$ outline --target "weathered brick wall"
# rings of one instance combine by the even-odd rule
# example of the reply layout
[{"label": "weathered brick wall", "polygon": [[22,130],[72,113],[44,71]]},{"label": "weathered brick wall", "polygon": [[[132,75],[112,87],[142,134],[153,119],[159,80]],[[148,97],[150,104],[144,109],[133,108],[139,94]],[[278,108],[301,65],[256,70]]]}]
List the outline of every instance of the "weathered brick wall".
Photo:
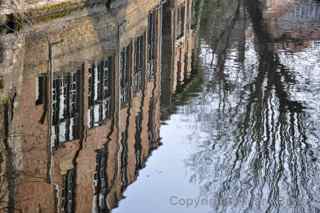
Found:
[{"label": "weathered brick wall", "polygon": [[23,59],[24,51],[24,35],[15,35],[11,34],[9,35],[4,35],[0,36],[0,97],[5,97],[9,95],[13,90],[20,90],[20,86],[22,78],[22,69],[24,61]]},{"label": "weathered brick wall", "polygon": [[[160,130],[160,112],[161,66],[160,59],[161,49],[159,32],[157,47],[157,63],[155,79],[146,81],[143,92],[132,98],[128,107],[120,110],[117,105],[119,98],[117,91],[119,87],[119,73],[117,64],[114,74],[114,101],[115,114],[105,124],[99,127],[89,129],[87,125],[88,93],[88,69],[93,62],[101,60],[111,55],[115,57],[115,61],[118,62],[119,50],[147,31],[148,16],[151,11],[159,6],[159,0],[124,1],[116,8],[111,7],[110,11],[102,10],[89,15],[78,14],[70,18],[65,17],[48,23],[36,24],[31,30],[24,34],[24,39],[23,53],[20,60],[23,65],[19,69],[21,85],[17,90],[17,101],[15,126],[22,134],[19,149],[19,177],[16,188],[16,207],[27,213],[42,212],[53,212],[55,208],[61,208],[65,174],[74,167],[76,171],[74,194],[75,212],[84,213],[90,212],[95,204],[96,189],[93,184],[96,173],[96,156],[97,150],[105,149],[107,153],[107,166],[106,170],[108,187],[108,196],[107,201],[109,209],[115,207],[122,198],[123,190],[131,183],[136,180],[138,171],[143,166],[151,151],[159,145]],[[48,109],[52,106],[35,105],[37,87],[35,82],[40,74],[49,74],[49,60],[53,63],[53,72],[68,72],[81,69],[83,73],[82,113],[84,118],[82,122],[83,131],[79,140],[69,141],[55,148],[51,156],[50,149]],[[187,62],[182,70],[185,74],[190,72],[192,43],[189,30],[181,41],[183,56]],[[170,53],[172,57],[172,64],[165,66],[170,75],[177,75],[177,70],[173,67],[177,45],[173,27],[170,31],[170,35],[166,36],[168,48],[173,45]],[[141,154],[137,154],[135,139],[137,133],[136,122],[138,112],[142,114],[141,147]],[[127,151],[121,142],[121,133],[128,130]],[[51,49],[53,58],[49,59],[49,43],[54,44]],[[174,27],[175,21],[175,13],[173,12],[171,21]],[[118,36],[118,26],[121,30]],[[161,29],[159,23],[157,31]],[[176,79],[170,83],[177,83]],[[116,13],[114,18],[111,13]],[[160,23],[160,15],[157,22]]]},{"label": "weathered brick wall", "polygon": [[168,107],[171,103],[171,97],[173,89],[173,85],[174,77],[173,73],[174,61],[175,41],[175,34],[174,23],[175,17],[172,4],[173,1],[167,1],[163,7],[163,15],[162,38],[162,54],[161,63],[162,67],[161,72],[161,103],[163,107]]},{"label": "weathered brick wall", "polygon": [[[65,175],[66,171],[74,166],[74,159],[79,149],[79,141],[70,142],[59,148],[54,152],[54,156],[52,162],[53,169],[50,171],[48,147],[49,141],[47,116],[48,118],[48,109],[43,105],[36,106],[36,81],[39,74],[47,74],[48,70],[49,54],[49,49],[48,40],[51,42],[61,41],[53,47],[53,56],[54,71],[60,72],[61,71],[65,72],[74,71],[83,65],[86,61],[90,62],[102,59],[114,49],[115,30],[113,24],[105,13],[99,15],[83,17],[82,18],[60,23],[48,25],[48,28],[39,29],[27,34],[26,39],[23,74],[23,83],[22,92],[19,96],[20,101],[19,122],[23,131],[23,144],[21,152],[23,165],[19,181],[17,187],[18,196],[16,202],[18,208],[25,209],[25,212],[34,212],[35,209],[41,209],[45,212],[53,212],[55,207],[55,201],[54,184],[48,184],[49,171],[52,179],[53,183],[57,184],[58,193],[61,197],[61,193],[63,186],[63,175]],[[90,132],[87,139],[90,143],[84,147],[86,150],[79,152],[79,174],[84,174],[78,176],[80,189],[86,188],[87,192],[83,194],[88,197],[92,197],[92,187],[87,187],[92,184],[93,173],[92,172],[95,168],[95,157],[94,150],[100,148],[102,143],[102,138],[106,138],[108,125]],[[44,122],[39,122],[44,115],[45,117]],[[76,202],[80,205],[79,210],[83,202]],[[89,207],[91,203],[85,202]]]},{"label": "weathered brick wall", "polygon": [[[41,211],[52,212],[54,208],[60,208],[59,201],[62,197],[63,179],[69,169],[76,168],[75,212],[88,212],[92,209],[94,193],[93,182],[96,171],[96,150],[101,149],[106,142],[110,153],[108,157],[108,184],[112,185],[109,200],[110,206],[120,200],[123,191],[122,178],[119,167],[126,166],[128,183],[134,182],[136,175],[136,160],[134,144],[135,130],[135,114],[140,108],[134,107],[128,126],[120,124],[127,121],[127,111],[119,115],[120,131],[117,130],[117,125],[109,120],[106,125],[92,129],[86,129],[82,140],[71,141],[66,143],[55,150],[51,159],[48,146],[50,142],[48,133],[47,110],[43,105],[36,106],[36,81],[39,74],[47,74],[49,69],[49,42],[53,43],[57,42],[52,49],[53,56],[52,61],[55,72],[66,72],[73,71],[83,66],[102,59],[109,55],[114,55],[117,47],[117,26],[107,11],[93,15],[81,17],[74,19],[36,26],[34,30],[25,35],[25,49],[23,73],[23,84],[20,103],[19,122],[23,131],[23,145],[21,149],[23,166],[17,187],[18,196],[16,202],[17,208],[23,209],[27,212]],[[132,15],[126,17],[140,17],[139,22],[135,23],[129,22],[121,36],[123,43],[128,42],[146,31],[148,10],[144,9],[142,16],[139,8],[134,10],[125,9]],[[129,131],[130,139],[128,143],[128,165],[119,165],[116,160],[121,152],[119,135],[127,127]],[[145,157],[148,156],[148,142],[144,146]],[[84,72],[84,81],[87,82],[87,68]],[[153,4],[148,2],[148,7],[153,8],[157,5]],[[87,91],[85,89],[84,100],[87,101]],[[141,96],[133,104],[135,105],[141,101]],[[47,117],[43,122],[39,122],[43,116]],[[86,127],[86,117],[83,123]],[[53,183],[48,183],[50,178]],[[86,106],[84,112],[86,116]],[[111,136],[111,140],[106,139]]]}]

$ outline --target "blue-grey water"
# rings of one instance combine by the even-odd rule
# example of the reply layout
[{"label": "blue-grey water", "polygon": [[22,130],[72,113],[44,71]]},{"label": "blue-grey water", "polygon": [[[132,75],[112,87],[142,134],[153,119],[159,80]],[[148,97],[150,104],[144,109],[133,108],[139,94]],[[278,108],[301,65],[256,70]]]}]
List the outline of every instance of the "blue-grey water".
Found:
[{"label": "blue-grey water", "polygon": [[150,158],[138,179],[125,193],[126,198],[114,212],[151,212],[156,213],[171,212],[196,213],[203,212],[290,212],[303,213],[320,212],[320,95],[320,16],[319,12],[320,6],[316,1],[299,1],[280,12],[266,6],[262,10],[257,1],[211,1],[203,11],[200,59],[196,85],[183,96],[176,98],[176,106],[170,117],[163,121],[161,129],[161,140],[163,144]]}]

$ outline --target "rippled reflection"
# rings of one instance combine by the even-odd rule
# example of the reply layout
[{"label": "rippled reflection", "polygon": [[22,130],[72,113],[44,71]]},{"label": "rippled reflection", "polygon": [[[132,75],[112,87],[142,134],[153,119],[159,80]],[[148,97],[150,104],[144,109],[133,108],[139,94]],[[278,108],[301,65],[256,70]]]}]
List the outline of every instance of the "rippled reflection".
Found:
[{"label": "rippled reflection", "polygon": [[[210,79],[205,87],[206,91],[202,100],[196,107],[202,113],[196,113],[201,130],[207,133],[200,152],[193,155],[187,163],[193,174],[191,180],[201,185],[202,195],[214,198],[214,212],[320,212],[319,199],[319,126],[319,93],[320,89],[319,72],[319,48],[316,33],[320,18],[316,12],[320,7],[319,3],[308,1],[294,2],[284,14],[264,9],[265,5],[259,1],[250,0],[237,2],[227,1],[208,2],[208,13],[204,19],[204,29],[209,29],[210,33],[203,35],[204,43],[202,58],[208,69],[206,76]],[[306,29],[304,25],[308,15],[302,16],[300,12],[314,15],[307,20],[313,23],[313,28]]]},{"label": "rippled reflection", "polygon": [[[73,3],[45,2],[41,5],[33,5],[39,2],[26,2],[25,10],[18,14],[9,10],[4,12],[0,6],[0,212],[61,213],[84,212],[91,213],[111,212],[124,197],[124,193],[128,186],[136,181],[152,152],[160,146],[160,100],[171,100],[176,91],[190,79],[196,34],[193,30],[192,1],[162,1],[158,0],[146,1],[93,1]],[[168,103],[162,102],[164,108]]]},{"label": "rippled reflection", "polygon": [[[136,1],[118,0],[103,2],[90,1],[79,5],[65,5],[63,14],[59,7],[48,8],[50,15],[35,10],[27,18],[10,14],[0,19],[0,212],[61,213],[96,213],[113,211],[125,197],[129,185],[136,182],[138,190],[133,192],[117,211],[129,211],[128,205],[134,209],[151,209],[155,212],[166,210],[172,213],[185,206],[170,203],[170,196],[194,195],[210,199],[212,212],[288,212],[305,213],[320,212],[320,148],[318,144],[320,139],[320,3],[315,0],[169,0]],[[160,146],[160,122],[166,124],[162,142],[164,147],[148,169],[146,163],[153,151]],[[137,201],[143,195],[158,203],[159,209],[151,202]],[[153,172],[153,176],[139,174],[143,169]],[[178,212],[193,212],[199,209],[183,208]],[[201,211],[208,206],[198,206]],[[196,192],[199,185],[200,196]]]}]

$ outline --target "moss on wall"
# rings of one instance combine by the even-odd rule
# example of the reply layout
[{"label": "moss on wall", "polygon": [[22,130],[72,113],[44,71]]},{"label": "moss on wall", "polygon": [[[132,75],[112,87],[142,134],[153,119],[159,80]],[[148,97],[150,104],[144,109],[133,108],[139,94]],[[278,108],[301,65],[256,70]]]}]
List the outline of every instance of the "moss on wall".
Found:
[{"label": "moss on wall", "polygon": [[66,2],[50,4],[46,5],[40,8],[34,9],[26,13],[26,17],[34,23],[35,22],[44,22],[63,17],[68,15],[77,10],[85,8],[87,6],[85,2],[73,2],[70,1]]},{"label": "moss on wall", "polygon": [[10,100],[9,96],[3,95],[0,94],[0,106],[2,106],[7,104],[11,101]]}]

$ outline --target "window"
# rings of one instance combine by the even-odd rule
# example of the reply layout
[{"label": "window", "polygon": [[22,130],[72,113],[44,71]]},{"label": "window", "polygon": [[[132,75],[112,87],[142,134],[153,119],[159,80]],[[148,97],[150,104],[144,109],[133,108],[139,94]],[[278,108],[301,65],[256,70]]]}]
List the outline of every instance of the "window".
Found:
[{"label": "window", "polygon": [[[0,41],[0,64],[4,62],[4,54],[5,48],[4,50],[4,46]],[[1,24],[0,27],[1,29]]]},{"label": "window", "polygon": [[4,89],[4,81],[2,77],[0,77],[0,89]]},{"label": "window", "polygon": [[45,103],[46,99],[47,83],[47,76],[43,75],[39,76],[38,75],[36,82],[36,105],[41,105]]},{"label": "window", "polygon": [[159,11],[155,10],[149,14],[148,21],[148,76],[149,80],[150,80],[154,79],[156,70],[157,52],[158,51],[157,47],[158,39],[157,40],[158,32],[158,12]]},{"label": "window", "polygon": [[96,173],[94,179],[95,190],[95,194],[98,208],[100,211],[98,212],[105,212],[105,210],[108,210],[106,199],[108,192],[107,176],[106,172],[107,166],[107,155],[105,149],[102,149],[97,151],[96,160]]},{"label": "window", "polygon": [[130,83],[131,85],[130,78],[130,63],[131,47],[131,43],[130,45],[126,47],[121,50],[120,61],[120,79],[121,99],[121,107],[122,107],[126,106],[129,102],[130,96]]},{"label": "window", "polygon": [[176,30],[176,38],[178,39],[182,37],[183,35],[184,37],[184,33],[185,17],[185,6],[183,6],[185,5],[181,6],[177,9],[177,13]]},{"label": "window", "polygon": [[177,79],[178,83],[182,83],[182,78],[183,80],[182,76],[183,72],[182,74],[182,66],[183,62],[182,59],[183,61],[182,56],[182,49],[183,48],[179,47],[177,49]]},{"label": "window", "polygon": [[61,144],[67,141],[79,139],[80,117],[80,71],[75,72],[63,73],[55,74],[53,82],[52,95],[53,99],[52,106],[52,122],[53,128],[52,132],[55,145]]},{"label": "window", "polygon": [[73,213],[74,211],[74,197],[75,179],[75,169],[71,169],[69,170],[68,170],[66,175],[64,177],[64,185],[62,193],[62,212],[67,213]]},{"label": "window", "polygon": [[149,141],[151,148],[153,148],[155,144],[153,143],[156,143],[158,138],[157,139],[157,134],[156,117],[156,100],[153,96],[150,100],[149,111],[148,128],[148,135]]},{"label": "window", "polygon": [[135,72],[139,72],[144,70],[145,62],[145,36],[143,35],[137,38],[135,42]]},{"label": "window", "polygon": [[142,112],[138,112],[136,115],[136,124],[135,141],[135,146],[136,164],[136,170],[135,172],[137,176],[139,169],[143,168],[142,167],[142,158],[141,160],[142,154],[142,146],[141,142],[142,124]]},{"label": "window", "polygon": [[111,104],[112,100],[112,74],[113,60],[111,56],[109,58],[98,63],[93,64],[91,68],[89,68],[89,86],[88,103],[89,107],[88,112],[88,124],[89,128],[97,127],[102,125],[105,120],[111,116],[112,112],[112,108]]},{"label": "window", "polygon": [[143,89],[144,82],[144,78],[145,60],[145,37],[146,36],[142,35],[135,40],[134,50],[135,66],[133,80],[133,86],[134,94],[138,93],[139,92]]}]

